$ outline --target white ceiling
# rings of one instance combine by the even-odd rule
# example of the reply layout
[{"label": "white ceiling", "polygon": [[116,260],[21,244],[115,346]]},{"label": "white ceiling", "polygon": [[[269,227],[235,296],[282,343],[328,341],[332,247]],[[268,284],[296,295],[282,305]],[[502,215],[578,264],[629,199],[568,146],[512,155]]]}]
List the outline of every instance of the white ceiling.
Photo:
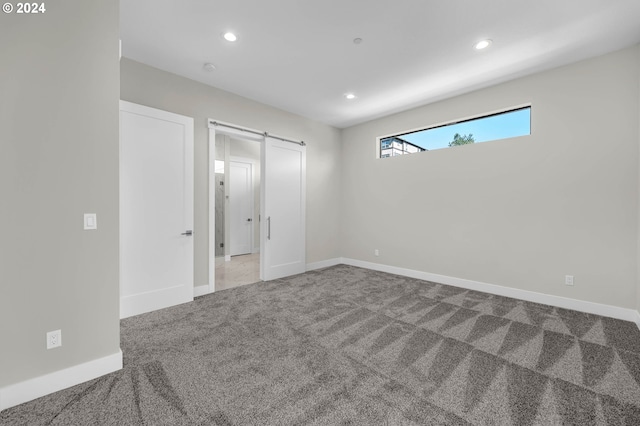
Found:
[{"label": "white ceiling", "polygon": [[[640,42],[640,0],[282,0],[121,0],[120,21],[123,56],[288,111],[341,128],[490,85],[626,47]],[[472,48],[478,40],[492,38],[493,44],[482,52]],[[235,31],[239,40],[231,44],[221,38],[224,31]],[[205,62],[213,63],[217,69],[211,73],[202,69]],[[346,92],[354,92],[358,98],[350,101],[343,98]],[[352,43],[355,37],[363,38],[361,45]]]}]

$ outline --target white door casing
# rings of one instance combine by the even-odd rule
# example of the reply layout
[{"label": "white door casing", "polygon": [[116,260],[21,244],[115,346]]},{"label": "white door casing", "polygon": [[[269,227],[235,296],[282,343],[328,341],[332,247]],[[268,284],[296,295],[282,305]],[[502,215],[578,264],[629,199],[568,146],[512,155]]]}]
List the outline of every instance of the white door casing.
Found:
[{"label": "white door casing", "polygon": [[305,239],[306,227],[305,221],[306,187],[306,146],[266,136],[265,137],[262,153],[262,188],[263,194],[261,206],[262,219],[261,224],[261,273],[265,281],[306,272],[306,243]]},{"label": "white door casing", "polygon": [[193,300],[193,236],[187,232],[193,230],[193,119],[188,117],[127,102],[120,101],[120,316],[123,318]]},{"label": "white door casing", "polygon": [[[216,134],[222,134],[256,142],[262,144],[264,140],[264,136],[257,131],[246,132],[238,129],[233,126],[229,128],[225,127],[223,132],[220,128],[216,133],[217,126],[212,124],[213,120],[209,119],[209,139],[208,143],[209,159],[209,196],[208,200],[209,212],[209,218],[208,223],[209,227],[208,262],[208,289],[199,292],[199,295],[210,293],[215,291],[215,229],[215,170],[215,150]],[[261,270],[260,278],[263,279]],[[261,191],[261,200],[262,198],[262,189]]]},{"label": "white door casing", "polygon": [[229,162],[230,170],[229,195],[230,217],[230,256],[252,253],[253,245],[253,178],[252,163],[237,160]]}]

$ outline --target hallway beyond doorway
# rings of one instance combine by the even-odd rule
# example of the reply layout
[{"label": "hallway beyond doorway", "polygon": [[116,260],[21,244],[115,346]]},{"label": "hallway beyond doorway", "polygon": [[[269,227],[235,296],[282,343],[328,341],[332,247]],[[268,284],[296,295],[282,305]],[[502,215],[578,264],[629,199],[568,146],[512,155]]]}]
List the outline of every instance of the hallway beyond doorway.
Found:
[{"label": "hallway beyond doorway", "polygon": [[260,257],[259,253],[244,255],[232,256],[230,261],[225,261],[223,257],[216,258],[215,271],[215,290],[217,291],[236,287],[260,281],[259,270],[259,265]]}]

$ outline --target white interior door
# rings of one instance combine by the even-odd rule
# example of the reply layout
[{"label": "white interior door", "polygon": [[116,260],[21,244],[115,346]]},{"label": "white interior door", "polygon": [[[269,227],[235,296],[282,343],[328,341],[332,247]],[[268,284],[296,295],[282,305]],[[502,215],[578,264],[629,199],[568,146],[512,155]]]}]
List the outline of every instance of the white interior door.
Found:
[{"label": "white interior door", "polygon": [[230,161],[229,203],[230,215],[230,256],[248,254],[252,252],[253,244],[253,181],[252,164],[250,163],[235,161]]},{"label": "white interior door", "polygon": [[120,292],[121,296],[120,313],[122,318],[186,302],[193,300],[193,119],[188,117],[122,101],[120,105]]},{"label": "white interior door", "polygon": [[306,186],[306,146],[284,141],[267,136],[265,138],[261,168],[262,172],[263,203],[261,236],[263,243],[261,253],[262,276],[264,280],[270,280],[305,272],[306,268],[305,243],[305,208]]}]

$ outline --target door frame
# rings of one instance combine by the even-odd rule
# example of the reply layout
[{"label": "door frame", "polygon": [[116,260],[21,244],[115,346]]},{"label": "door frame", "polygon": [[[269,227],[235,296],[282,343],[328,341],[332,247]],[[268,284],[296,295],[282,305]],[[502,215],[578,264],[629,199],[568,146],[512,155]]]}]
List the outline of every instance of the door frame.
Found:
[{"label": "door frame", "polygon": [[[208,258],[209,274],[209,281],[208,288],[199,287],[196,296],[215,292],[215,256],[211,254],[215,252],[215,185],[211,184],[212,177],[215,177],[215,143],[217,133],[237,138],[260,143],[261,150],[260,167],[260,218],[265,218],[265,164],[265,150],[266,138],[270,137],[305,146],[305,142],[270,134],[266,132],[235,124],[209,118],[207,122],[209,130],[208,153],[208,176],[209,216],[208,220],[209,230]],[[264,280],[264,271],[266,248],[266,220],[260,220],[260,279]],[[302,221],[306,221],[305,213]],[[306,181],[302,184],[306,187]],[[302,202],[306,204],[306,199]],[[304,193],[306,198],[306,190]]]},{"label": "door frame", "polygon": [[[233,162],[247,164],[250,166],[250,206],[251,216],[250,216],[252,223],[250,235],[250,254],[254,253],[255,245],[255,213],[255,190],[254,186],[255,182],[255,167],[256,161],[252,159],[244,157],[234,156],[229,156],[229,162],[232,163]],[[231,181],[228,188],[231,188]]]},{"label": "door frame", "polygon": [[[208,147],[208,184],[209,210],[208,223],[209,227],[208,252],[208,288],[198,287],[197,296],[215,292],[215,189],[215,185],[210,182],[215,179],[215,149],[216,135],[221,134],[259,143],[263,151],[264,138],[259,131],[251,129],[244,131],[234,129],[240,127],[229,123],[224,123],[210,118],[208,121],[209,134]],[[260,279],[262,279],[262,257],[264,252],[261,240],[260,247]],[[213,123],[231,126],[217,129]],[[263,204],[263,195],[261,189],[261,205]],[[261,188],[263,184],[261,179]]]}]

